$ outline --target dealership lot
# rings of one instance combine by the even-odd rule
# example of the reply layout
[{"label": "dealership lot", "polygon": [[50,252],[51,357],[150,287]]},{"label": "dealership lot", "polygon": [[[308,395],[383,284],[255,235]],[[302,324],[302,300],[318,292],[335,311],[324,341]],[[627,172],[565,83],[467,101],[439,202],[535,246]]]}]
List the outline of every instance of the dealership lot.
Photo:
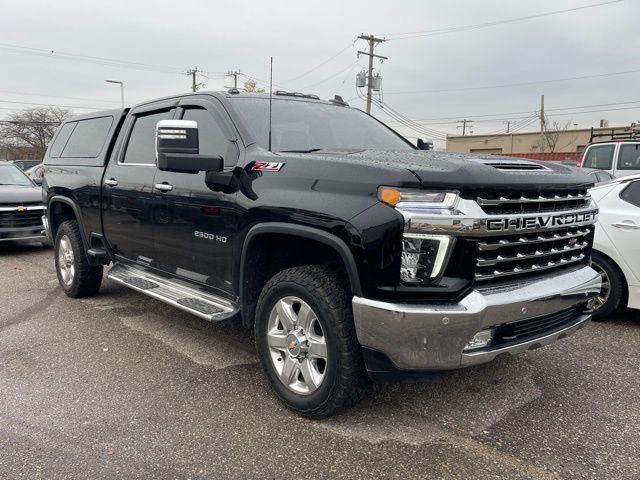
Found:
[{"label": "dealership lot", "polygon": [[640,313],[625,312],[606,324],[590,324],[573,337],[527,355],[442,375],[421,383],[377,386],[369,398],[351,411],[327,421],[308,421],[292,414],[277,403],[257,362],[250,333],[230,322],[212,326],[105,279],[99,296],[78,301],[67,298],[58,287],[51,249],[4,244],[0,256],[0,478],[281,478],[285,477],[328,478],[590,478],[636,479],[640,477]]}]

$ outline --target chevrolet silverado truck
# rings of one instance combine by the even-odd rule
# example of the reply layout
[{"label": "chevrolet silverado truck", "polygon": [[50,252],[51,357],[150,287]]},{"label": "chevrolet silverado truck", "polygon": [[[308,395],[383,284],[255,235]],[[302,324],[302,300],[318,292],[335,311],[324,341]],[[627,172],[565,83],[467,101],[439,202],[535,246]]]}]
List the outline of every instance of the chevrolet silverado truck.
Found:
[{"label": "chevrolet silverado truck", "polygon": [[357,402],[371,381],[421,375],[489,362],[500,355],[526,352],[572,334],[591,318],[593,298],[600,292],[600,276],[589,266],[597,209],[587,190],[593,183],[583,174],[563,166],[502,157],[452,154],[421,150],[376,119],[349,106],[338,97],[326,102],[316,96],[277,91],[273,96],[229,91],[179,95],[143,103],[128,109],[105,111],[67,119],[46,151],[43,192],[47,210],[42,222],[55,245],[55,263],[60,286],[69,297],[94,296],[100,287],[105,265],[111,280],[209,321],[238,321],[255,332],[255,345],[267,378],[280,400],[293,411],[311,418],[326,417]]}]

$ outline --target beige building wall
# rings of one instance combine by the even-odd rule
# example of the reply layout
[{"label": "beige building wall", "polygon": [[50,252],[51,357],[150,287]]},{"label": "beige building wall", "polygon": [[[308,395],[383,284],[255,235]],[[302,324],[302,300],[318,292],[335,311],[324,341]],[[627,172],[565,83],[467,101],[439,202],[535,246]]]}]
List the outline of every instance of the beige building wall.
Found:
[{"label": "beige building wall", "polygon": [[[498,154],[513,153],[540,153],[539,146],[540,132],[487,135],[448,136],[446,146],[447,152]],[[574,129],[561,132],[554,152],[582,152],[589,142],[591,131],[590,129]],[[595,128],[594,132],[610,133],[613,129],[616,133],[625,131],[625,127],[616,127],[612,128]],[[545,149],[546,154],[550,151]]]}]

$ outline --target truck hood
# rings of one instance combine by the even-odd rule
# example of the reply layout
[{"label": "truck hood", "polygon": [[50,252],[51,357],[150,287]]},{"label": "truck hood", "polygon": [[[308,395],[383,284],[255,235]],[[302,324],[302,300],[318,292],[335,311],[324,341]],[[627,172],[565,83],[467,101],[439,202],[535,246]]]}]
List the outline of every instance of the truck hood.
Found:
[{"label": "truck hood", "polygon": [[28,185],[29,186],[11,185],[0,185],[0,207],[4,204],[16,204],[29,203],[42,202],[42,197],[41,188],[39,187]]},{"label": "truck hood", "polygon": [[[475,190],[485,187],[499,187],[507,189],[538,188],[542,186],[559,188],[578,185],[593,186],[593,181],[577,169],[554,162],[536,162],[532,160],[502,156],[453,153],[415,150],[389,151],[365,150],[322,150],[305,156],[345,163],[356,163],[366,166],[376,166],[386,168],[409,170],[426,187],[450,188]],[[281,154],[284,157],[292,154]]]}]

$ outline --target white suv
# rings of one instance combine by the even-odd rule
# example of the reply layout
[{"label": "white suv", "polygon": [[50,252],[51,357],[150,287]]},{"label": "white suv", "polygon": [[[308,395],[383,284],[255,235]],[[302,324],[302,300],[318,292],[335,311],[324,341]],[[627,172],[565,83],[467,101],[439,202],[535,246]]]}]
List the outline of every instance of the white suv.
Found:
[{"label": "white suv", "polygon": [[640,174],[615,180],[593,188],[589,191],[600,209],[596,228],[592,259],[592,266],[602,276],[602,290],[595,304],[594,319],[604,319],[622,307],[640,309]]}]

